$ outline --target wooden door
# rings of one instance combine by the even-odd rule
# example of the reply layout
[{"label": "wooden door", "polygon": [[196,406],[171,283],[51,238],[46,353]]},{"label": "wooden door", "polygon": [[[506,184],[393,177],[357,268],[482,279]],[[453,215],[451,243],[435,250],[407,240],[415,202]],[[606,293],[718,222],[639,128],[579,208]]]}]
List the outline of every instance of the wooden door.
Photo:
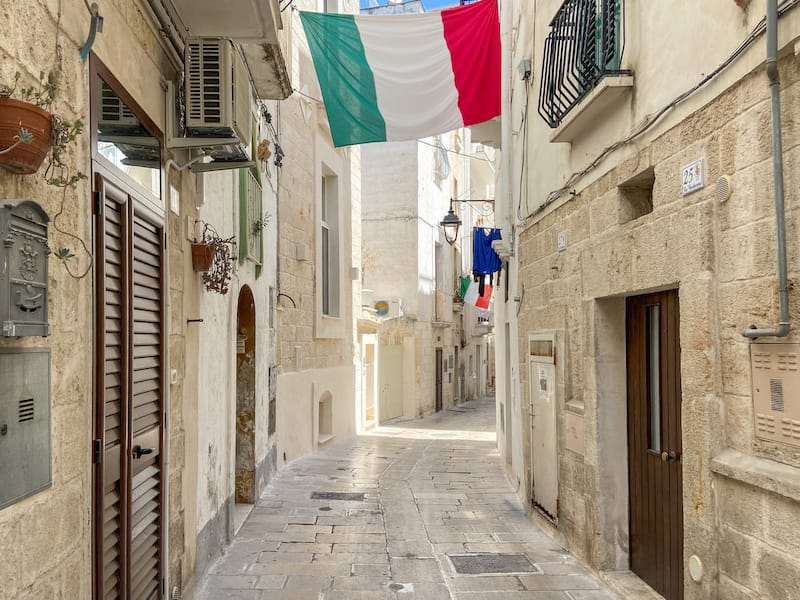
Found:
[{"label": "wooden door", "polygon": [[681,397],[678,292],[673,290],[629,298],[627,302],[627,349],[630,521],[630,558],[632,571],[668,600],[683,600],[683,550],[681,436]]},{"label": "wooden door", "polygon": [[436,370],[435,389],[435,408],[436,412],[442,411],[443,405],[443,352],[441,348],[436,348],[435,351]]},{"label": "wooden door", "polygon": [[162,268],[165,242],[163,229],[138,212],[132,197],[97,174],[95,181],[95,336],[94,473],[93,530],[94,599],[154,599],[160,597],[162,582],[162,537],[163,459],[162,455],[164,423],[164,301]]}]

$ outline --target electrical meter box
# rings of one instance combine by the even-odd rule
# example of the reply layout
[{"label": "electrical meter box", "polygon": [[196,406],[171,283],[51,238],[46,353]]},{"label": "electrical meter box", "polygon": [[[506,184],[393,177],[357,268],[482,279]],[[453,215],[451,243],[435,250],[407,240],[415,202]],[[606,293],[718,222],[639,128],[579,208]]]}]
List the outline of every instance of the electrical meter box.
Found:
[{"label": "electrical meter box", "polygon": [[34,349],[0,348],[0,510],[51,485],[50,383],[50,349]]},{"label": "electrical meter box", "polygon": [[750,347],[753,395],[755,436],[759,439],[784,443],[795,446],[800,446],[800,402],[797,395],[800,390],[800,344],[792,343],[752,343]]},{"label": "electrical meter box", "polygon": [[50,328],[48,320],[48,258],[50,251],[48,244],[48,215],[38,204],[30,200],[0,200],[0,280],[0,330],[5,337],[28,336],[50,336]]}]

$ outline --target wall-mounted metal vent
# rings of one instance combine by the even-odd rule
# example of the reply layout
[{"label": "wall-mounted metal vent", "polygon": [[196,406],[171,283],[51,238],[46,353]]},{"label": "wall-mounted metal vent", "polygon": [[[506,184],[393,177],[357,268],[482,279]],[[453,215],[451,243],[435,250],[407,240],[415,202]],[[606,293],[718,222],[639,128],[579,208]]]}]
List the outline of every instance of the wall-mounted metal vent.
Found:
[{"label": "wall-mounted metal vent", "polygon": [[19,401],[18,416],[18,420],[20,423],[34,420],[34,398],[28,398]]},{"label": "wall-mounted metal vent", "polygon": [[723,175],[716,181],[715,190],[715,197],[718,202],[724,202],[728,200],[732,193],[732,178],[728,175]]},{"label": "wall-mounted metal vent", "polygon": [[770,385],[771,407],[773,411],[784,412],[783,379],[770,379]]}]

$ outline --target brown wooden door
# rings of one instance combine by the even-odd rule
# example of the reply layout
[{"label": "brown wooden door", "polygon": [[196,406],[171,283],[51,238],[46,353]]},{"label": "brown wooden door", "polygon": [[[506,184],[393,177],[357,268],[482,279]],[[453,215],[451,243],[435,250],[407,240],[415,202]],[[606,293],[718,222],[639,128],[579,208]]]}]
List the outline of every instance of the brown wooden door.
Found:
[{"label": "brown wooden door", "polygon": [[627,302],[628,427],[629,447],[630,533],[630,569],[668,600],[683,600],[683,546],[681,440],[681,395],[678,293],[673,290],[629,298]]},{"label": "brown wooden door", "polygon": [[443,406],[443,352],[441,348],[437,348],[435,351],[436,368],[435,393],[435,409],[437,412],[442,410]]},{"label": "brown wooden door", "polygon": [[165,237],[162,229],[137,212],[133,198],[97,174],[95,181],[95,312],[96,316],[94,425],[94,599],[149,599],[160,598],[161,590],[163,467],[162,457],[164,414],[164,302],[162,269]]}]

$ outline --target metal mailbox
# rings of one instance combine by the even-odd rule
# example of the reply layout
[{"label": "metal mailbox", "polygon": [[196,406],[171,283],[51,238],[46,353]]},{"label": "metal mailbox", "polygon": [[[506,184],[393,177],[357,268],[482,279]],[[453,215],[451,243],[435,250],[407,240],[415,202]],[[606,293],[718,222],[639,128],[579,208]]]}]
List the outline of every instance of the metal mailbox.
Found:
[{"label": "metal mailbox", "polygon": [[0,510],[51,485],[50,385],[50,349],[34,349],[0,348]]},{"label": "metal mailbox", "polygon": [[48,258],[50,251],[48,244],[48,215],[37,203],[30,200],[0,200],[0,297],[0,323],[4,337],[25,336],[50,336],[50,328],[48,320]]}]

